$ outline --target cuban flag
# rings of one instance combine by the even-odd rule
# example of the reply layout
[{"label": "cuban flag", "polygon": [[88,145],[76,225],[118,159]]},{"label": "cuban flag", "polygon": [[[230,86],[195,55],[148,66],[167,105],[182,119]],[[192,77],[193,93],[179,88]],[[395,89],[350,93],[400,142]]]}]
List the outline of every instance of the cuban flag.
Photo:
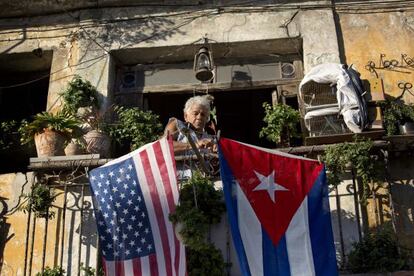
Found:
[{"label": "cuban flag", "polygon": [[234,243],[243,275],[337,275],[336,257],[333,239],[328,198],[328,192],[324,165],[316,161],[253,146],[227,139],[222,137],[219,141],[219,149],[220,167],[226,204]]}]

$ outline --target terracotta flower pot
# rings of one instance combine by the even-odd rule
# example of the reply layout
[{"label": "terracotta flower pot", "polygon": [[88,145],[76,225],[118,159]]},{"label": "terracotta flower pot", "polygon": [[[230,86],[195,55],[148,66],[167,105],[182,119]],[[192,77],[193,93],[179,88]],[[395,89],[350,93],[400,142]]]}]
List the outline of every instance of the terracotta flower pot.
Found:
[{"label": "terracotta flower pot", "polygon": [[64,151],[66,156],[79,155],[84,154],[85,150],[84,149],[80,144],[73,141],[73,140],[65,147]]},{"label": "terracotta flower pot", "polygon": [[66,140],[66,137],[60,133],[50,130],[46,129],[41,133],[35,134],[34,138],[38,157],[57,156],[64,155],[64,144]]},{"label": "terracotta flower pot", "polygon": [[110,138],[107,134],[100,132],[96,130],[92,130],[90,131],[84,135],[84,138],[86,142],[86,151],[89,153],[96,154],[100,154],[100,157],[109,157],[110,149]]}]

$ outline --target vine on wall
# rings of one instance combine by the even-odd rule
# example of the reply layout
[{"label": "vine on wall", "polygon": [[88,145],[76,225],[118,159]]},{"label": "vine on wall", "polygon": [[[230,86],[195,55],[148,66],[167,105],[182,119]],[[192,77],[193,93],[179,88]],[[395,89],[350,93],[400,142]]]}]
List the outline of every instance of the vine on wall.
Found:
[{"label": "vine on wall", "polygon": [[330,146],[326,150],[322,158],[326,166],[327,171],[328,183],[335,186],[339,185],[341,181],[341,177],[349,168],[354,171],[356,177],[360,179],[362,184],[361,203],[366,204],[366,201],[369,195],[370,188],[369,186],[371,182],[380,180],[376,163],[379,163],[375,156],[372,154],[373,148],[373,142],[369,140],[361,140],[355,139],[355,143],[349,143],[347,142]]}]

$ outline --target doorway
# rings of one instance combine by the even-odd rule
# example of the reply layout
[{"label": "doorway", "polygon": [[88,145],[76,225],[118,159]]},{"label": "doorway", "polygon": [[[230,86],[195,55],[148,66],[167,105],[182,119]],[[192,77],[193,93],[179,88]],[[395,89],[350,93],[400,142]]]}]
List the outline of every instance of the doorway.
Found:
[{"label": "doorway", "polygon": [[[214,92],[210,93],[214,96],[214,105],[217,111],[217,124],[218,128],[221,132],[221,136],[243,142],[263,147],[275,147],[275,144],[259,137],[259,132],[264,125],[263,120],[264,114],[264,110],[262,106],[264,102],[272,103],[272,89],[261,89],[259,90],[227,91]],[[155,93],[146,95],[147,108],[159,115],[161,121],[164,126],[167,124],[169,118],[175,117],[183,121],[183,108],[186,100],[192,96],[191,94],[181,94]]]}]

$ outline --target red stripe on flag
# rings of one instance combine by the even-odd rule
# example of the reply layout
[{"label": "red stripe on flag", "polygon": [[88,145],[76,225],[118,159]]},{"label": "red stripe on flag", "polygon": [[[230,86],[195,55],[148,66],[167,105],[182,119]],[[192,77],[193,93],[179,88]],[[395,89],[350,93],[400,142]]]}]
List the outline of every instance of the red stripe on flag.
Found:
[{"label": "red stripe on flag", "polygon": [[141,258],[136,258],[132,260],[133,270],[134,275],[142,275],[141,264]]},{"label": "red stripe on flag", "polygon": [[[175,206],[171,183],[170,181],[166,164],[160,143],[159,141],[153,145],[155,155],[156,159],[160,172],[161,177],[164,184],[165,191],[170,212],[171,213],[175,211]],[[175,232],[173,232],[175,251],[174,266],[177,276],[179,273],[180,250],[179,240],[176,237]]]},{"label": "red stripe on flag", "polygon": [[174,156],[175,156],[173,149],[173,140],[171,135],[169,135],[167,142],[168,142],[170,153],[170,157],[171,155],[174,170],[175,178],[177,178],[177,173],[176,164]]},{"label": "red stripe on flag", "polygon": [[[172,276],[172,269],[170,249],[168,241],[168,236],[166,227],[165,223],[166,223],[161,204],[155,181],[154,177],[151,170],[151,167],[147,151],[146,150],[141,152],[140,151],[140,155],[148,187],[156,216],[158,223],[163,251],[165,263],[166,272],[168,276]],[[151,263],[151,257],[150,260]]]},{"label": "red stripe on flag", "polygon": [[107,267],[106,266],[106,262],[104,258],[103,257],[101,258],[102,262],[102,267],[104,271],[104,275],[108,275]]},{"label": "red stripe on flag", "polygon": [[120,276],[125,275],[124,265],[123,261],[115,261],[115,274],[116,276]]},{"label": "red stripe on flag", "polygon": [[149,258],[149,262],[150,266],[151,276],[155,276],[159,275],[158,266],[156,255],[157,254],[152,254],[148,256]]}]

